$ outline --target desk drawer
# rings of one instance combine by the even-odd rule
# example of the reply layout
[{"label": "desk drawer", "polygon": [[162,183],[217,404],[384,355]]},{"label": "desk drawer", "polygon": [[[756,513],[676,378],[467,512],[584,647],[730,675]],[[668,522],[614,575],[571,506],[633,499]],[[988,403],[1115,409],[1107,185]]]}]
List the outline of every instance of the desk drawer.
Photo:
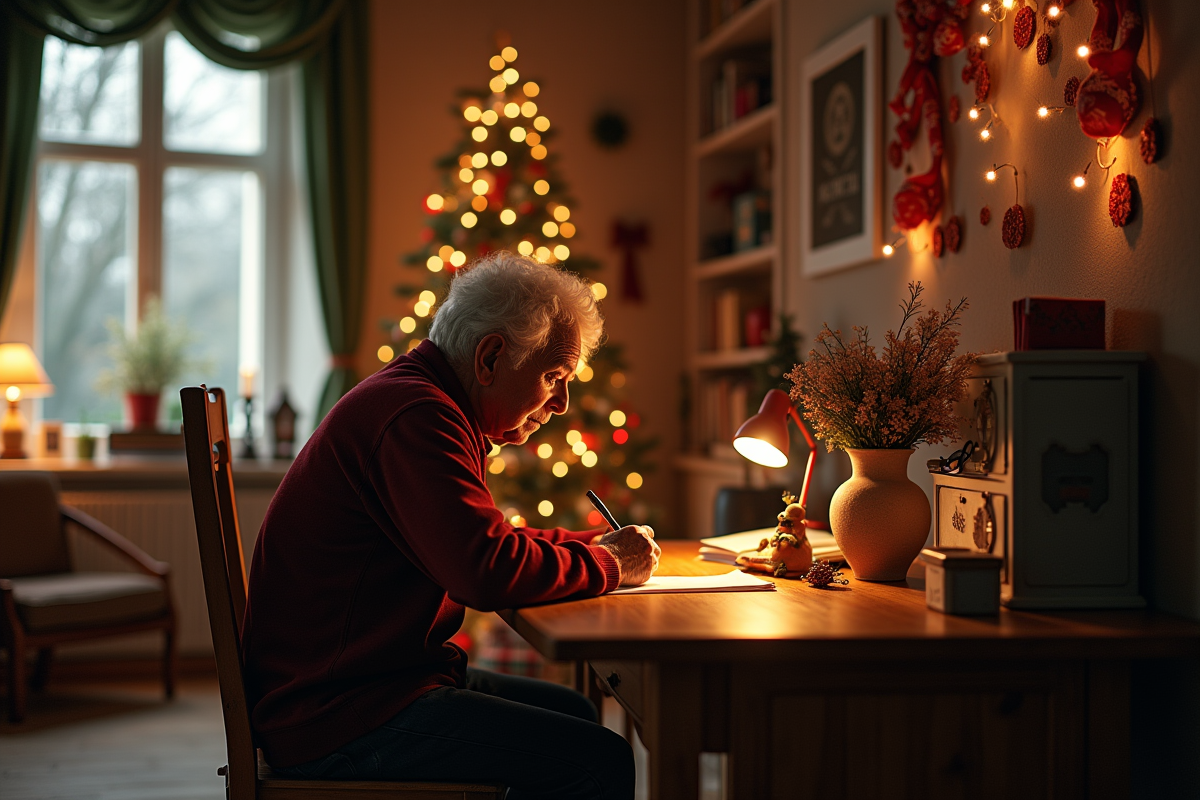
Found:
[{"label": "desk drawer", "polygon": [[591,666],[603,685],[615,696],[622,705],[640,724],[643,718],[644,694],[643,663],[634,661],[591,661]]}]

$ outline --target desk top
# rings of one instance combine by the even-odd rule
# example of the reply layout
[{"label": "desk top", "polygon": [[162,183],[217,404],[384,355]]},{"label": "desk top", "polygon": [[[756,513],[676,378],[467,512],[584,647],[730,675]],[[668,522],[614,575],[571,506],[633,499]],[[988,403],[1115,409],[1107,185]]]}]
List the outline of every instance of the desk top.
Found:
[{"label": "desk top", "polygon": [[[909,578],[908,583],[874,583],[855,580],[850,569],[842,570],[850,585],[818,590],[801,581],[777,579],[775,592],[747,592],[608,596],[504,611],[500,615],[544,656],[553,660],[597,659],[738,661],[745,660],[831,661],[870,658],[909,659],[1156,658],[1178,656],[1200,657],[1200,623],[1149,610],[1044,612],[1003,610],[991,617],[950,616],[927,608],[922,582]],[[662,541],[661,574],[717,574],[729,571],[729,565],[699,561],[696,541]]]}]

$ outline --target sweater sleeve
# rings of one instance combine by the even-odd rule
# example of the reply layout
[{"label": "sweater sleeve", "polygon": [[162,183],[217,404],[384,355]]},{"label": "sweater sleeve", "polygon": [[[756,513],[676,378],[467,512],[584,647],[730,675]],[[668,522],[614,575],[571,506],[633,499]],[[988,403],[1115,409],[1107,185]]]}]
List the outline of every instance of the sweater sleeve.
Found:
[{"label": "sweater sleeve", "polygon": [[598,528],[582,531],[572,531],[559,527],[548,529],[542,529],[527,527],[519,527],[513,529],[527,535],[557,543],[568,541],[579,541],[585,543],[590,543],[592,539],[599,535],[603,534],[609,530],[607,526],[603,528]]},{"label": "sweater sleeve", "polygon": [[447,403],[426,400],[406,408],[386,428],[368,468],[362,491],[368,508],[376,507],[388,519],[378,520],[404,554],[456,602],[483,611],[519,606],[571,597],[596,596],[617,587],[620,579],[617,562],[605,548],[591,546],[564,531],[538,537],[513,528],[496,507],[483,477],[481,457],[462,413]]}]

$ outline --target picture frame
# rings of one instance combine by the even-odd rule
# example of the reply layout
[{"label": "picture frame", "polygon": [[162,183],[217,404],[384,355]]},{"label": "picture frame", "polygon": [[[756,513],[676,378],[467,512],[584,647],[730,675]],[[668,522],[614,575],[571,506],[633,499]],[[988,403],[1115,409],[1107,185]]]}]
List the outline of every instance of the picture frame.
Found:
[{"label": "picture frame", "polygon": [[883,17],[872,15],[819,49],[803,61],[801,78],[800,189],[801,268],[803,276],[812,277],[877,259],[882,244],[882,145]]},{"label": "picture frame", "polygon": [[41,432],[42,456],[48,458],[60,458],[63,454],[63,423],[58,420],[42,420],[41,425]]}]

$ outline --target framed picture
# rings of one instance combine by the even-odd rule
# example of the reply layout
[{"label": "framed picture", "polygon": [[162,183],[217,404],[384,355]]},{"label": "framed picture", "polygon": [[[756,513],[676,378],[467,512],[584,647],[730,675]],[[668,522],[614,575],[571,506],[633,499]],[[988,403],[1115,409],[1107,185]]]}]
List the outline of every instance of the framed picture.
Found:
[{"label": "framed picture", "polygon": [[42,456],[49,458],[57,458],[62,456],[63,425],[61,421],[53,420],[43,420],[41,424],[42,444]]},{"label": "framed picture", "polygon": [[881,109],[883,17],[871,16],[804,60],[801,79],[801,197],[800,201],[802,273],[809,277],[876,259],[880,251],[882,206]]}]

